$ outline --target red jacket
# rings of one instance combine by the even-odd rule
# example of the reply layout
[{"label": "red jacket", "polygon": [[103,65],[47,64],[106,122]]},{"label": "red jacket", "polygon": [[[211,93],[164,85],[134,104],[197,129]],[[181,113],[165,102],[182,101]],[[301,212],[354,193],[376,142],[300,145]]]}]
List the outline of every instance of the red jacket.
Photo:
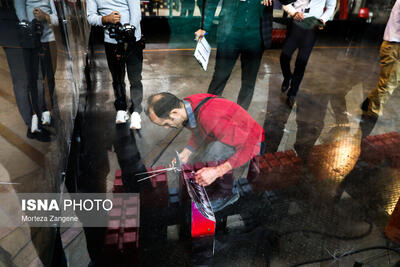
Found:
[{"label": "red jacket", "polygon": [[[236,153],[228,160],[232,167],[236,168],[243,165],[252,158],[260,153],[260,144],[264,139],[264,130],[241,106],[229,100],[222,98],[218,98],[210,100],[203,105],[198,112],[197,124],[201,137],[192,130],[192,135],[188,143],[188,145],[196,149],[204,142],[209,143],[217,140],[236,149]],[[194,94],[183,99],[190,103],[194,112],[196,107],[202,99],[214,95],[208,94]]]}]

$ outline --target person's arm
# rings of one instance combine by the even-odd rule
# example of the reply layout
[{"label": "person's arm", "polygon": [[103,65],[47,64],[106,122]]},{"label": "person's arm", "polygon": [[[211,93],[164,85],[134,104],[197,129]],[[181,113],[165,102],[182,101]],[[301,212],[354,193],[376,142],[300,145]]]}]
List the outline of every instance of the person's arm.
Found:
[{"label": "person's arm", "polygon": [[283,5],[283,9],[287,14],[288,12],[288,15],[293,17],[297,11],[292,4],[288,4],[290,5]]},{"label": "person's arm", "polygon": [[[192,136],[189,141],[186,147],[179,153],[179,157],[182,162],[182,163],[186,164],[189,161],[190,157],[195,150],[196,150],[194,147],[198,148],[198,142],[195,137],[194,133],[192,133]],[[176,158],[174,158],[171,163],[172,163],[172,165],[171,167],[176,164]]]},{"label": "person's arm", "polygon": [[14,0],[14,5],[16,12],[17,18],[18,16],[19,21],[24,21],[22,20],[28,21],[28,19],[26,11],[26,1],[24,0]]},{"label": "person's arm", "polygon": [[289,4],[289,5],[282,6],[286,13],[287,12],[290,17],[293,17],[294,20],[300,21],[304,20],[304,13],[300,12],[295,9],[293,5]]},{"label": "person's arm", "polygon": [[53,0],[49,0],[51,11],[51,13],[49,15],[48,24],[54,26],[58,26],[59,24],[58,16],[57,15],[57,11]]},{"label": "person's arm", "polygon": [[87,19],[89,23],[90,24],[96,26],[101,26],[103,25],[102,16],[98,14],[98,8],[96,0],[87,0]]},{"label": "person's arm", "polygon": [[324,24],[333,16],[336,5],[336,0],[327,0],[325,6],[325,10],[322,16],[319,18]]},{"label": "person's arm", "polygon": [[42,9],[38,8],[34,8],[33,12],[35,19],[39,20],[37,21],[47,22],[48,25],[56,26],[59,24],[58,19],[57,12],[53,1],[51,0],[49,1],[50,9],[51,11],[48,13],[44,12]]},{"label": "person's arm", "polygon": [[[216,10],[219,2],[219,0],[202,0],[206,2],[205,3],[204,20],[204,29],[198,29],[195,33],[196,40],[204,36],[205,33],[211,29],[212,23],[214,19]],[[221,17],[221,12],[220,15]],[[230,15],[232,14],[227,14]]]},{"label": "person's arm", "polygon": [[129,11],[130,13],[130,17],[129,22],[130,20],[130,25],[133,25],[136,29],[140,28],[141,14],[140,4],[140,0],[128,0]]},{"label": "person's arm", "polygon": [[[206,3],[204,15],[204,30],[210,30],[212,23],[214,19],[219,0],[202,0]],[[231,14],[226,14],[229,15],[233,15]],[[222,10],[221,11],[222,13]],[[221,16],[221,13],[220,14]]]}]

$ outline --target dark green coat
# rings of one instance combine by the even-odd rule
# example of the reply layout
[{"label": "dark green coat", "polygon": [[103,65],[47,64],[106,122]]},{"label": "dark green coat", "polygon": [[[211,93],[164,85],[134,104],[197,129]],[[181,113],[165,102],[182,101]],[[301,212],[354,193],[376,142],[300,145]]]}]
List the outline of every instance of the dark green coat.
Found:
[{"label": "dark green coat", "polygon": [[[218,28],[217,32],[218,42],[224,42],[227,36],[231,33],[237,18],[241,18],[244,14],[239,14],[239,6],[240,0],[223,0],[222,7],[221,11],[219,15],[219,21]],[[206,0],[205,12],[204,23],[204,30],[209,31],[212,25],[219,0]],[[252,6],[251,13],[247,16],[256,20],[258,24],[257,27],[259,30],[264,7],[260,2],[260,0],[246,0],[251,1],[251,5],[256,5],[258,6]],[[235,29],[237,26],[235,24]]]}]

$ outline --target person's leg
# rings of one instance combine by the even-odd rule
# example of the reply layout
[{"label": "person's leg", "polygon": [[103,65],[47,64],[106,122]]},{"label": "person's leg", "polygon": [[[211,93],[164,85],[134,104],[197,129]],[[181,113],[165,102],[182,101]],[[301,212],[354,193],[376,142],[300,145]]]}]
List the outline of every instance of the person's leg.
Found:
[{"label": "person's leg", "polygon": [[30,128],[33,113],[31,103],[29,98],[28,85],[28,79],[26,71],[24,64],[24,59],[23,52],[22,48],[4,48],[8,63],[13,84],[14,93],[18,109],[26,125]]},{"label": "person's leg", "polygon": [[130,111],[131,113],[135,111],[141,113],[142,109],[142,105],[141,105],[143,97],[142,73],[143,57],[143,50],[141,46],[137,43],[133,44],[129,44],[127,52],[126,61],[128,77],[130,82],[130,90],[131,104]]},{"label": "person's leg", "polygon": [[[54,98],[55,82],[55,78],[54,78],[56,66],[53,64],[56,64],[56,43],[54,42],[45,42],[47,43],[42,43],[41,64],[42,71],[43,75],[43,80],[47,86],[49,92],[51,104],[51,107],[54,108]],[[45,102],[45,92],[43,95],[43,102]]]},{"label": "person's leg", "polygon": [[256,81],[259,68],[263,53],[262,47],[261,38],[260,34],[258,32],[252,36],[255,38],[245,38],[249,41],[250,39],[252,43],[251,45],[245,45],[244,49],[242,49],[241,56],[241,72],[242,70],[241,78],[242,82],[237,101],[238,104],[247,110],[249,108],[252,98]]},{"label": "person's leg", "polygon": [[190,17],[192,17],[194,12],[195,6],[195,0],[187,0],[189,1],[187,9],[188,15]]},{"label": "person's leg", "polygon": [[300,29],[296,24],[292,23],[290,28],[287,33],[287,35],[280,57],[280,64],[282,72],[284,79],[288,87],[291,77],[292,79],[292,74],[290,64],[291,58],[294,52],[298,47],[298,38],[300,33]]},{"label": "person's leg", "polygon": [[205,0],[197,0],[196,3],[196,4],[198,7],[200,12],[200,16],[201,16],[203,7],[203,1]]},{"label": "person's leg", "polygon": [[194,2],[193,4],[190,8],[189,10],[188,8],[188,16],[191,17],[193,16],[194,12],[194,7],[195,9]]},{"label": "person's leg", "polygon": [[[210,185],[205,188],[209,198],[211,201],[211,205],[214,212],[220,211],[227,206],[232,204],[238,200],[240,196],[238,192],[234,190],[234,177],[241,177],[236,174],[234,169],[234,173],[230,176],[225,176],[216,180]],[[212,162],[212,163],[216,164],[220,161],[228,160],[235,152],[234,148],[222,143],[218,141],[216,141],[209,144],[204,148],[198,151],[194,157],[192,157],[191,162],[193,164],[197,162],[208,163]]]},{"label": "person's leg", "polygon": [[23,49],[25,67],[28,78],[28,91],[30,96],[32,108],[34,112],[39,118],[41,114],[41,110],[39,106],[39,97],[38,86],[39,64],[39,48],[35,48],[31,49]]},{"label": "person's leg", "polygon": [[215,68],[212,80],[210,84],[208,89],[208,93],[216,95],[222,95],[223,91],[230,76],[233,68],[238,57],[240,52],[238,48],[235,48],[226,44],[218,44],[217,51]]},{"label": "person's leg", "polygon": [[124,77],[125,79],[125,64],[123,60],[124,52],[121,46],[116,44],[105,43],[105,49],[107,61],[108,66],[112,76],[114,93],[115,99],[114,105],[116,110],[121,110],[126,111],[127,107],[126,99]]},{"label": "person's leg", "polygon": [[384,41],[381,46],[380,53],[381,68],[380,72],[379,81],[377,87],[368,95],[369,103],[367,115],[376,117],[381,114],[383,106],[387,101],[393,92],[400,84],[400,44],[396,43],[397,44]]},{"label": "person's leg", "polygon": [[311,93],[303,92],[298,98],[298,102],[299,104],[297,109],[296,120],[297,125],[296,140],[294,147],[298,156],[302,159],[303,164],[305,167],[311,150],[320,136],[322,131],[324,128],[324,119],[326,114],[329,101],[329,97],[325,94],[321,93]]},{"label": "person's leg", "polygon": [[181,4],[181,9],[180,16],[181,16],[185,17],[187,12],[188,12],[187,4],[184,0]]},{"label": "person's leg", "polygon": [[303,30],[302,33],[302,40],[301,38],[298,54],[296,59],[295,68],[292,77],[290,88],[288,92],[288,96],[296,97],[300,84],[303,78],[306,67],[312,50],[316,40],[316,30],[312,29],[310,30]]},{"label": "person's leg", "polygon": [[203,153],[196,158],[200,162],[204,162],[202,163],[213,161],[218,161],[225,160],[229,158],[235,153],[235,149],[234,148],[227,145],[218,141],[216,141],[207,145]]}]

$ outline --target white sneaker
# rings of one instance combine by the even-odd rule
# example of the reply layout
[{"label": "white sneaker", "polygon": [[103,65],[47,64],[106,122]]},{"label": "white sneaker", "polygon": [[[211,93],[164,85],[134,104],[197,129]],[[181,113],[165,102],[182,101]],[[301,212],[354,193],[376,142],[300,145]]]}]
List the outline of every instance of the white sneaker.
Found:
[{"label": "white sneaker", "polygon": [[130,129],[141,129],[141,121],[140,114],[137,112],[133,112],[131,116],[130,127]]},{"label": "white sneaker", "polygon": [[41,121],[43,125],[50,125],[51,123],[51,115],[49,111],[44,111],[46,112],[43,112],[41,117]]},{"label": "white sneaker", "polygon": [[38,125],[38,118],[36,114],[35,113],[32,117],[31,126],[31,132],[33,133],[38,132],[40,131]]},{"label": "white sneaker", "polygon": [[129,118],[129,116],[127,112],[123,110],[119,110],[117,111],[116,120],[116,124],[121,124],[126,123],[126,122]]}]

